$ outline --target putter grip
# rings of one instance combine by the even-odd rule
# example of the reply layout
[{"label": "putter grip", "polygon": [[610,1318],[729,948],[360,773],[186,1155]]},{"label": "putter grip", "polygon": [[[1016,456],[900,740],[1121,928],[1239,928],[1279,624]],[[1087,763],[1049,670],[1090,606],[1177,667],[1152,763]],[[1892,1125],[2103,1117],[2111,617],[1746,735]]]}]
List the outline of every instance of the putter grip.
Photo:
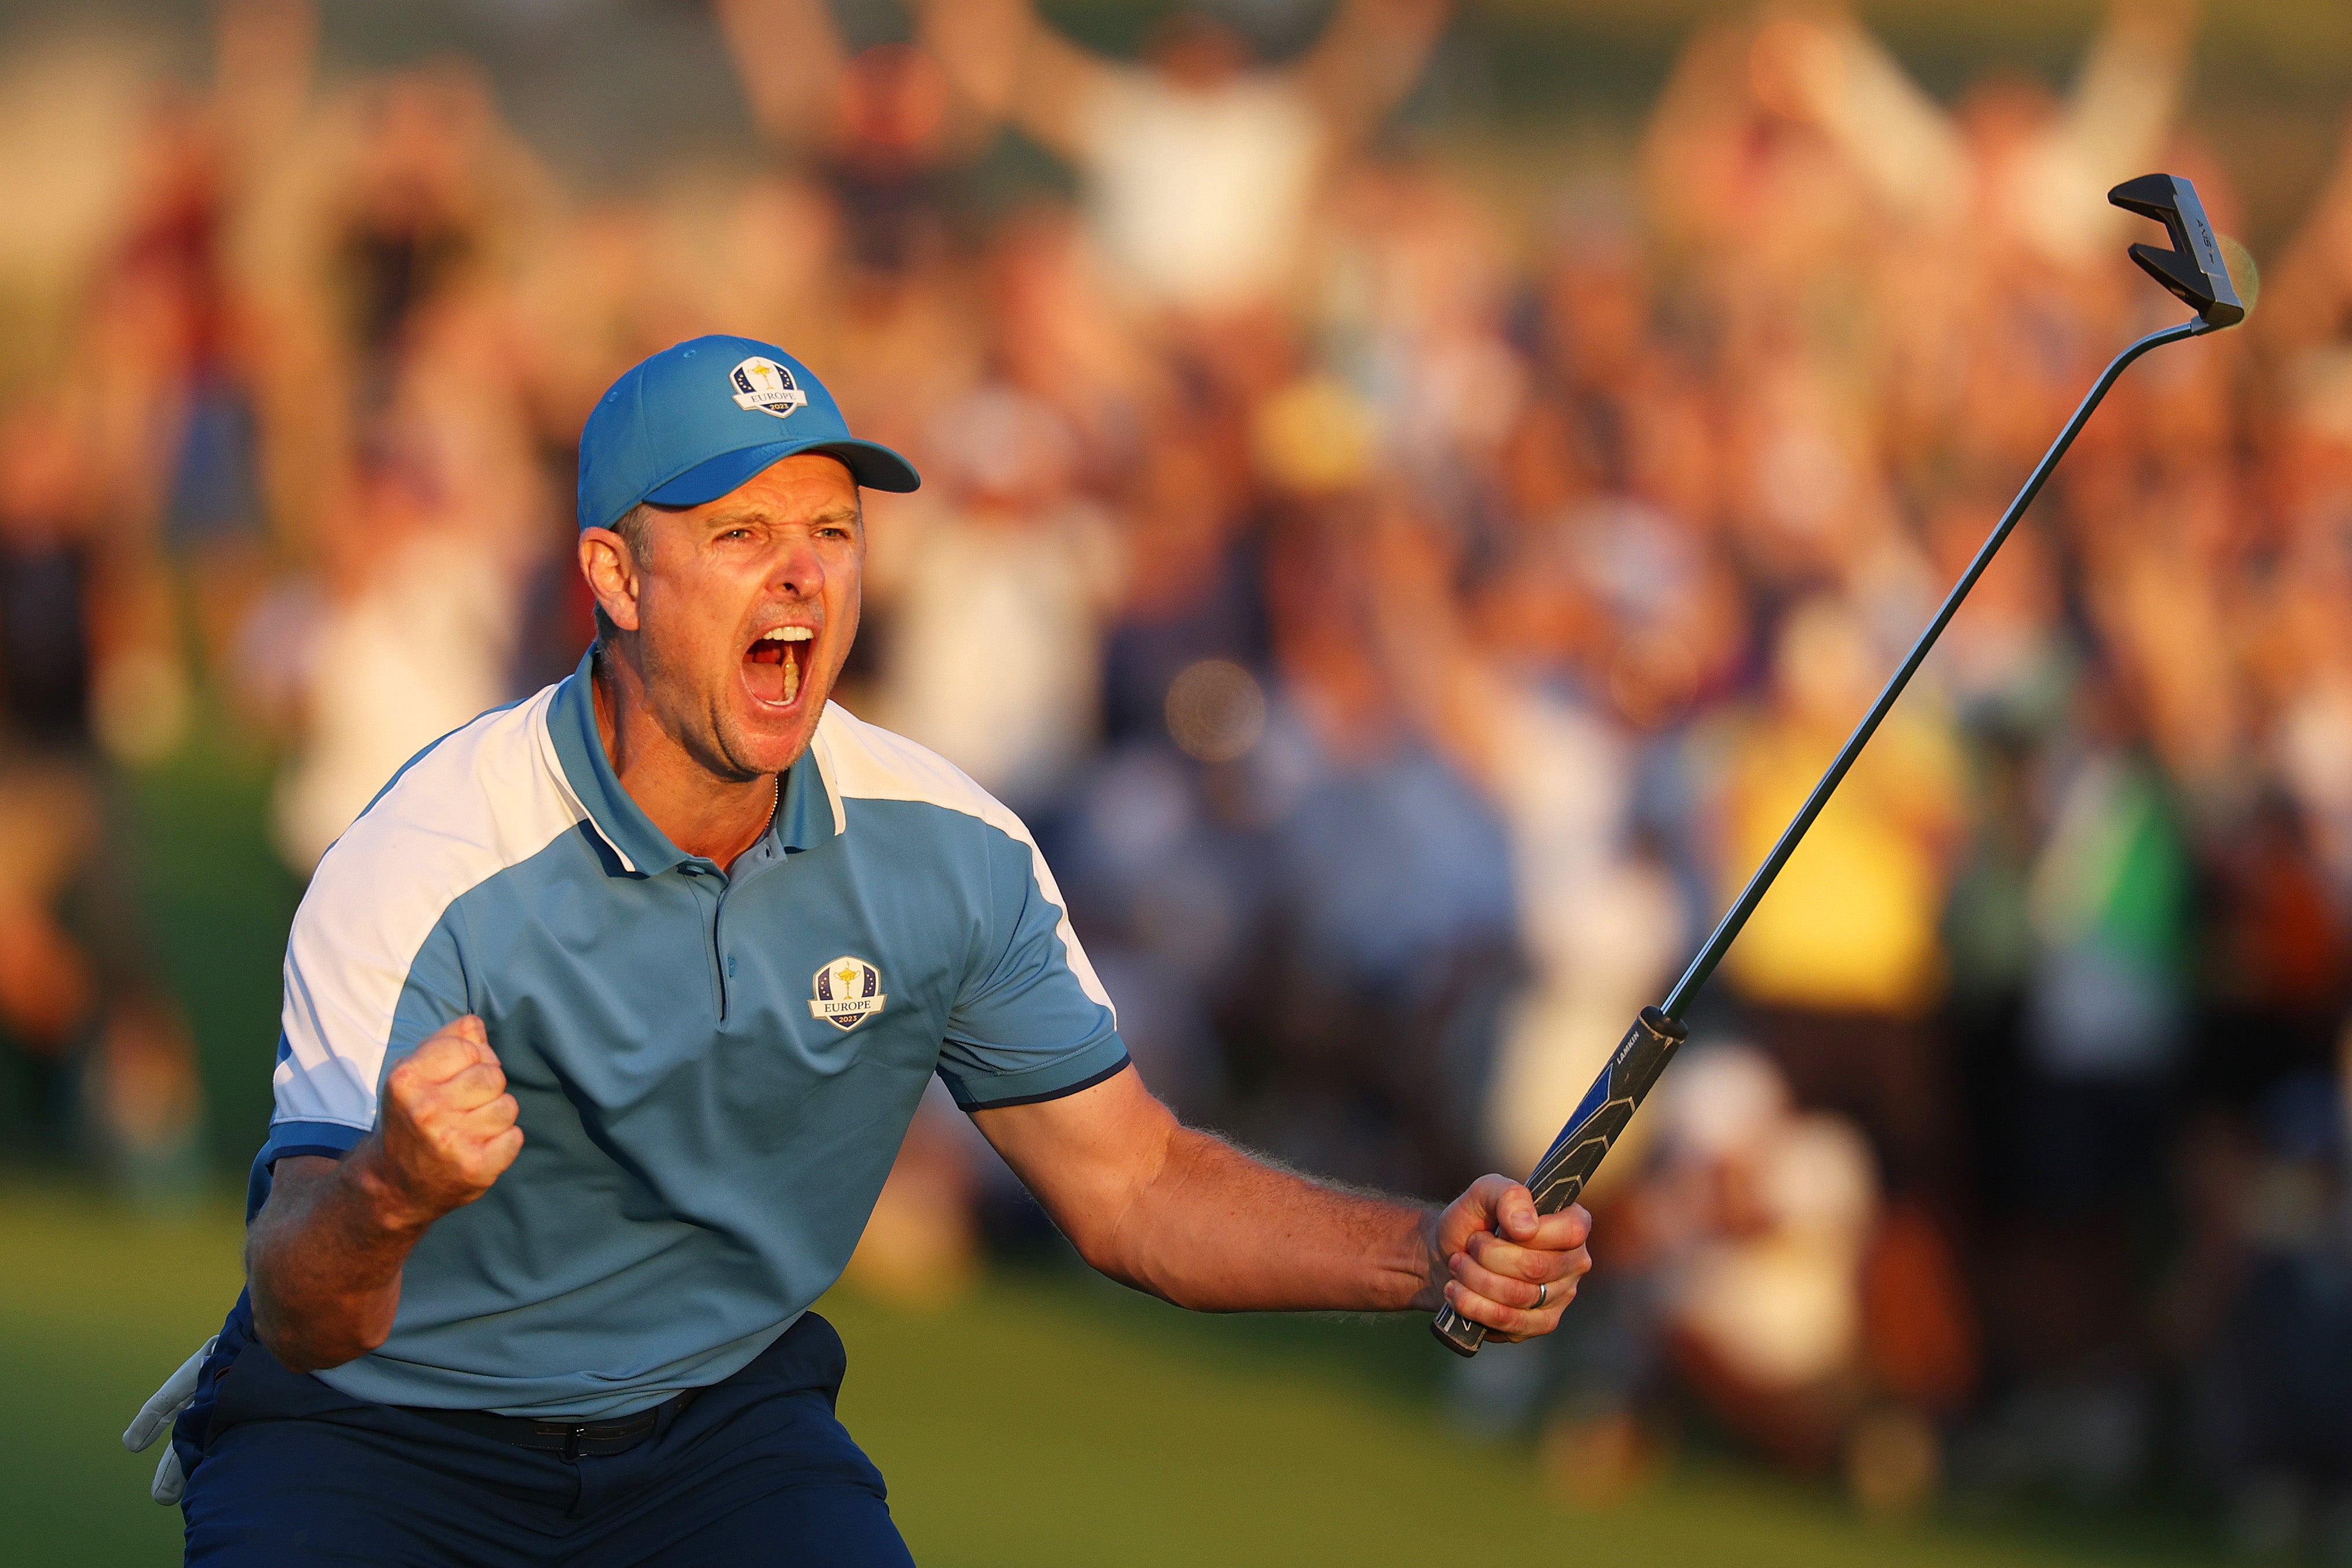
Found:
[{"label": "putter grip", "polygon": [[[1686,1027],[1657,1008],[1646,1008],[1629,1030],[1565,1127],[1538,1163],[1527,1182],[1538,1214],[1550,1214],[1573,1203],[1676,1051],[1687,1037]],[[1486,1328],[1442,1305],[1432,1322],[1432,1333],[1450,1350],[1465,1357],[1475,1355],[1486,1340]]]}]

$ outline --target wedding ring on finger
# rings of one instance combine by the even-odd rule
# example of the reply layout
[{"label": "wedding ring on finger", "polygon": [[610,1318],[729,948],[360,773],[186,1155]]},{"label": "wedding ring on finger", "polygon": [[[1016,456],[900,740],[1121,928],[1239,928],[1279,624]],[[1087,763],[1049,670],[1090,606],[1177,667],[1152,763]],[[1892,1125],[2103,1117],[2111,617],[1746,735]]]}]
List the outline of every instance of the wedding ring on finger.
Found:
[{"label": "wedding ring on finger", "polygon": [[1536,1304],[1536,1310],[1542,1310],[1547,1306],[1549,1291],[1547,1282],[1538,1282],[1538,1299]]}]

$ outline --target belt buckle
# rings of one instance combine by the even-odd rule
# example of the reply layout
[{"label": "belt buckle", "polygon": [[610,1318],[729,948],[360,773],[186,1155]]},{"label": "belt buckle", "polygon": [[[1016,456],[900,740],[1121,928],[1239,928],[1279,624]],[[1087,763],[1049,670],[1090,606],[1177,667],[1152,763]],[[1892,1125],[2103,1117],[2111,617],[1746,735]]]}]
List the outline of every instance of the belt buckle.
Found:
[{"label": "belt buckle", "polygon": [[579,1422],[541,1421],[535,1425],[539,1437],[561,1439],[561,1457],[570,1462],[580,1458],[583,1443],[625,1442],[653,1434],[658,1424],[658,1408],[654,1412],[621,1422]]}]

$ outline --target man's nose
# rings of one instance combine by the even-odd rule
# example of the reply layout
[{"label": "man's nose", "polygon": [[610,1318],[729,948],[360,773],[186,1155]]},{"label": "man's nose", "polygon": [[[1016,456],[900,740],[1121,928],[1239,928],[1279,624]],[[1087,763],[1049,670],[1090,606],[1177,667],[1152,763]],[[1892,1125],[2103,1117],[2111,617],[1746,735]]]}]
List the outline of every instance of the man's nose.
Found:
[{"label": "man's nose", "polygon": [[821,591],[824,580],[824,563],[812,540],[803,538],[791,538],[780,545],[771,564],[768,580],[770,589],[792,597],[814,598]]}]

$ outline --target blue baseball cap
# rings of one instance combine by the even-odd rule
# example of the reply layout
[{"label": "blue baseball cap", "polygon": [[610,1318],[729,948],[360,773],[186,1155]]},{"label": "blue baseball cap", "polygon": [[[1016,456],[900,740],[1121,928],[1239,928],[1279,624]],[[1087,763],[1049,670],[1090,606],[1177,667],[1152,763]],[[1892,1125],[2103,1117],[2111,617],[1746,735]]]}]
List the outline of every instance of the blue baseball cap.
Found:
[{"label": "blue baseball cap", "polygon": [[645,360],[620,377],[600,400],[583,431],[579,458],[578,517],[581,528],[611,526],[641,502],[687,507],[719,498],[786,455],[814,451],[840,458],[860,486],[897,493],[918,489],[920,476],[905,458],[887,446],[852,437],[833,396],[802,363],[773,345],[735,336],[709,335],[682,342]]}]

